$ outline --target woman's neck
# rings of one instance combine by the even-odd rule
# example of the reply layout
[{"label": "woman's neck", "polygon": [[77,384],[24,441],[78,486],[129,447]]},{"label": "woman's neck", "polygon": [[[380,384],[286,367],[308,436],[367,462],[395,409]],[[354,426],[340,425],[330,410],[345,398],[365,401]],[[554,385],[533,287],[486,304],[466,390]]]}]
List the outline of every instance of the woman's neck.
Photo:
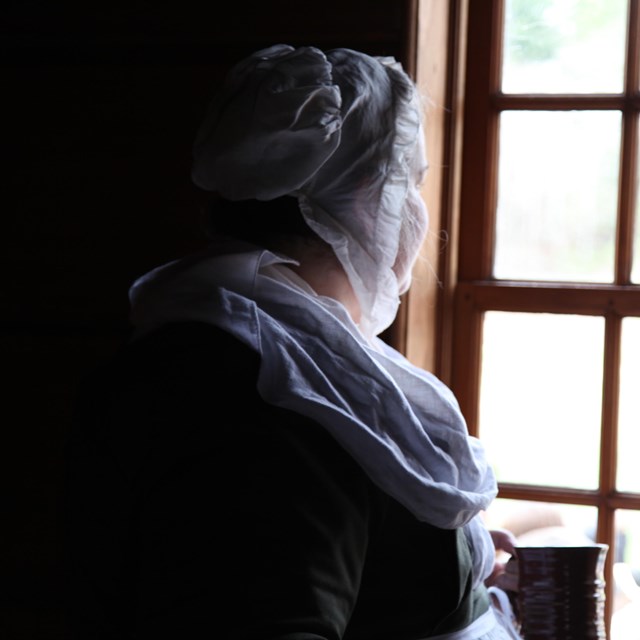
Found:
[{"label": "woman's neck", "polygon": [[283,252],[298,261],[300,265],[290,265],[291,269],[300,277],[319,295],[329,297],[338,301],[346,308],[354,322],[358,325],[361,315],[360,306],[347,275],[332,249],[323,242],[315,242],[302,241],[289,244]]}]

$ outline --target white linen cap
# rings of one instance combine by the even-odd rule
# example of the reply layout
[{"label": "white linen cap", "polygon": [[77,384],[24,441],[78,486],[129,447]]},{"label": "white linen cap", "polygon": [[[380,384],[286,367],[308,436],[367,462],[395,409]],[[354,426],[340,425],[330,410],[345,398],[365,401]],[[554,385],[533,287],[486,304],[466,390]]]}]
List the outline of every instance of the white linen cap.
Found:
[{"label": "white linen cap", "polygon": [[348,49],[335,49],[325,52],[313,47],[295,47],[279,44],[254,53],[233,67],[212,103],[195,140],[192,177],[196,185],[230,200],[269,200],[285,195],[296,195],[304,220],[323,239],[331,245],[346,272],[362,309],[361,331],[370,338],[390,326],[397,312],[400,294],[409,287],[412,267],[427,229],[428,217],[418,188],[427,167],[422,126],[422,104],[415,84],[392,57],[374,57]]}]

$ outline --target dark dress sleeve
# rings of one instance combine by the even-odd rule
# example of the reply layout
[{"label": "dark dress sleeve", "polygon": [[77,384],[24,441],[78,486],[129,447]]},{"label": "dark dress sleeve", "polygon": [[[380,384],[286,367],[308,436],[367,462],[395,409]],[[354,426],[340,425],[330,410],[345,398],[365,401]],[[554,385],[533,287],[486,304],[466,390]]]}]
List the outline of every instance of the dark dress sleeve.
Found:
[{"label": "dark dress sleeve", "polygon": [[177,638],[335,640],[342,638],[356,603],[370,536],[384,507],[384,499],[348,454],[317,424],[294,413],[265,404],[256,392],[258,356],[226,333],[209,326],[194,323],[167,327],[128,347],[115,362],[88,380],[80,396],[76,420],[68,442],[67,513],[69,618],[78,638]]}]

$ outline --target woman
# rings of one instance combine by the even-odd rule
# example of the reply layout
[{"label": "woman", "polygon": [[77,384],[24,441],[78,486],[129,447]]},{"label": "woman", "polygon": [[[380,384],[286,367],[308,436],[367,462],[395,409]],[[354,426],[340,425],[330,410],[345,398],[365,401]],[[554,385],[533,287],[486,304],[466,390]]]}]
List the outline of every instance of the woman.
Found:
[{"label": "woman", "polygon": [[396,61],[347,50],[277,45],[253,54],[234,67],[210,107],[194,145],[193,180],[211,195],[211,244],[206,252],[165,265],[140,278],[131,288],[133,339],[116,359],[85,383],[69,448],[69,508],[71,617],[80,637],[396,640],[506,638],[493,612],[486,584],[505,579],[504,565],[496,564],[496,547],[513,553],[513,538],[506,532],[487,532],[480,516],[496,495],[496,482],[479,441],[469,436],[454,396],[436,377],[416,367],[377,337],[392,323],[427,229],[427,214],[419,190],[426,168],[419,93]]}]

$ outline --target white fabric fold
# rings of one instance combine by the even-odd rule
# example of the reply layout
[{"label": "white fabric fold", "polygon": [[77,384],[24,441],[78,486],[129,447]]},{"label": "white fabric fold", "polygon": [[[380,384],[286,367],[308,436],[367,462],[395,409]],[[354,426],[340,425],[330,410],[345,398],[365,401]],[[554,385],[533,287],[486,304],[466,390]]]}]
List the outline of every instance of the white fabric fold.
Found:
[{"label": "white fabric fold", "polygon": [[262,356],[257,388],[266,402],[304,414],[318,422],[351,454],[375,484],[411,511],[418,519],[444,529],[464,527],[473,552],[476,586],[491,573],[496,552],[479,514],[497,495],[496,481],[479,440],[470,436],[454,395],[437,377],[415,366],[379,338],[366,339],[338,301],[317,295],[285,265],[294,261],[261,249],[247,252],[225,255],[207,254],[163,266],[138,279],[130,289],[132,323],[141,334],[168,322],[191,320],[209,322],[231,333]]}]

